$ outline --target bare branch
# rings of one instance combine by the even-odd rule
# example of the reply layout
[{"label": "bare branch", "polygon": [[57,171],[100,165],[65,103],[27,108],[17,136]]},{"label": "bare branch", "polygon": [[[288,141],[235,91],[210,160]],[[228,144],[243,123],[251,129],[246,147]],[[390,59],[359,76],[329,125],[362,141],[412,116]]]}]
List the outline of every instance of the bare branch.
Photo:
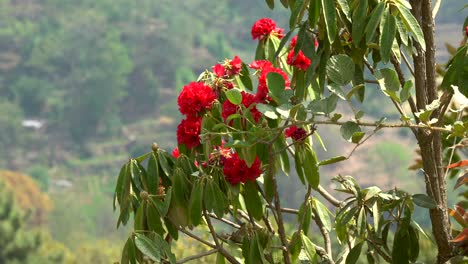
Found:
[{"label": "bare branch", "polygon": [[218,249],[212,249],[212,250],[198,254],[187,257],[180,260],[175,263],[180,264],[185,263],[187,262],[201,258],[207,256],[214,254],[218,252]]},{"label": "bare branch", "polygon": [[319,185],[317,190],[322,196],[323,197],[329,202],[333,205],[337,207],[339,207],[341,203],[339,200],[334,197],[325,189],[320,185]]}]

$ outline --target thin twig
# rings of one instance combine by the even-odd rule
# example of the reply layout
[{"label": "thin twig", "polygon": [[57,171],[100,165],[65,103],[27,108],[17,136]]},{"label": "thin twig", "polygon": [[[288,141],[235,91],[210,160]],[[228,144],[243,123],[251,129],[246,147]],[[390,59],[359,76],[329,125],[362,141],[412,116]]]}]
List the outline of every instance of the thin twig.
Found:
[{"label": "thin twig", "polygon": [[229,220],[224,218],[220,218],[218,217],[213,213],[208,213],[208,217],[209,215],[210,217],[220,221],[235,228],[239,229],[241,226]]},{"label": "thin twig", "polygon": [[190,232],[185,229],[181,228],[177,226],[176,227],[179,231],[192,238],[212,248],[216,248],[216,245],[215,245],[200,237]]},{"label": "thin twig", "polygon": [[346,158],[347,159],[349,159],[352,155],[357,149],[358,147],[362,145],[369,139],[374,135],[376,134],[376,133],[379,129],[380,128],[375,128],[377,129],[373,130],[371,134],[370,134],[365,138],[361,141],[356,144],[352,150],[348,155]]},{"label": "thin twig", "polygon": [[415,76],[415,73],[413,68],[407,57],[403,51],[401,49],[400,52],[406,65],[410,72],[412,76]]},{"label": "thin twig", "polygon": [[198,254],[187,257],[180,260],[175,263],[180,264],[185,263],[187,262],[201,258],[207,256],[214,254],[218,252],[218,249],[212,249],[212,250]]},{"label": "thin twig", "polygon": [[218,239],[218,236],[212,224],[211,219],[208,215],[205,209],[203,211],[204,216],[216,246],[215,246],[222,255],[232,263],[239,264],[240,264],[235,258],[234,256],[233,256],[223,248]]}]

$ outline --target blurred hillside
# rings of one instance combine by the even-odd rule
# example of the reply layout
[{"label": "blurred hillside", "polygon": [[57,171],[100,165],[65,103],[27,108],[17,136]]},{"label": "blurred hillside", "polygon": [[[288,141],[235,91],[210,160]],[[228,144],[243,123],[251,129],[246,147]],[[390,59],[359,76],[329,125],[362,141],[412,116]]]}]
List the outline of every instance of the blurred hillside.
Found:
[{"label": "blurred hillside", "polygon": [[[88,252],[89,259],[82,259],[83,263],[109,263],[102,260],[115,255],[127,230],[116,230],[111,203],[115,177],[121,164],[127,159],[147,152],[152,142],[158,142],[161,147],[171,148],[176,145],[174,132],[180,118],[177,110],[176,95],[185,84],[193,80],[205,69],[224,59],[239,55],[246,63],[252,60],[256,42],[251,40],[250,29],[254,21],[261,17],[274,17],[279,26],[287,27],[288,11],[279,7],[271,12],[263,1],[233,0],[195,0],[187,1],[153,0],[0,0],[0,168],[29,174],[47,195],[52,205],[41,227],[49,236],[44,240],[66,258],[71,252]],[[365,165],[350,161],[344,164],[348,173],[358,173],[358,177],[364,185],[380,176],[388,188],[419,176],[405,170],[413,156],[414,145],[406,139],[407,133],[395,133],[382,135],[387,144],[378,145],[378,138],[356,155],[370,153],[374,158],[364,159]],[[437,33],[439,59],[442,63],[448,58],[443,47],[444,42],[457,43],[461,37],[460,26],[467,14],[459,0],[444,0],[439,11]],[[338,131],[320,127],[319,131],[328,145],[328,152],[320,152],[321,159],[343,152],[343,143],[333,140]],[[392,118],[388,111],[392,106],[386,102],[374,101],[364,109],[368,118],[385,116]],[[282,183],[289,203],[294,205],[294,182],[285,179]],[[330,178],[344,168],[335,167],[323,172]],[[367,96],[377,98],[378,90],[368,89]],[[393,153],[394,159],[384,159],[386,153]],[[419,188],[410,182],[403,184],[409,188]],[[397,172],[390,171],[396,164],[402,169]],[[101,253],[97,249],[104,246],[110,250]],[[363,166],[381,170],[362,170]],[[379,156],[388,163],[382,165]]]}]

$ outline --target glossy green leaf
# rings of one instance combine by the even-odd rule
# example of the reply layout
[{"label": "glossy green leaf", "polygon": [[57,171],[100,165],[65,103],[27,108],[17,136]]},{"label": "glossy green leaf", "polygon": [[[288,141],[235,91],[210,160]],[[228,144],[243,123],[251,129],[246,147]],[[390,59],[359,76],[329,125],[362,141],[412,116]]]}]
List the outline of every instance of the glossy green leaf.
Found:
[{"label": "glossy green leaf", "polygon": [[263,205],[258,191],[256,182],[251,181],[247,181],[244,186],[243,196],[244,196],[246,203],[247,210],[252,217],[257,220],[258,220],[262,219],[263,215]]},{"label": "glossy green leaf", "polygon": [[137,248],[138,248],[140,252],[150,258],[151,260],[159,262],[161,258],[161,254],[160,250],[156,247],[155,243],[144,235],[142,234],[137,234],[139,233],[135,234],[135,244]]},{"label": "glossy green leaf", "polygon": [[361,243],[356,244],[350,251],[347,257],[346,258],[346,264],[353,264],[357,263],[358,260],[361,253],[362,248],[364,244],[364,242],[359,242]]},{"label": "glossy green leaf", "polygon": [[195,181],[193,185],[191,194],[189,202],[189,212],[192,224],[196,226],[200,224],[202,219],[202,213],[203,207],[202,209],[203,197],[203,185],[201,181]]},{"label": "glossy green leaf", "polygon": [[362,235],[366,233],[367,219],[366,212],[364,207],[361,207],[360,209],[356,223],[356,225],[357,231],[359,235]]},{"label": "glossy green leaf", "polygon": [[236,105],[240,105],[242,102],[242,97],[241,93],[238,89],[232,88],[234,89],[227,90],[225,93],[225,94],[227,98],[232,104]]},{"label": "glossy green leaf", "polygon": [[270,9],[274,9],[274,0],[266,0],[266,2],[268,6]]},{"label": "glossy green leaf", "polygon": [[289,22],[290,30],[291,30],[296,26],[296,22],[297,24],[299,18],[297,17],[300,15],[304,5],[304,0],[296,0],[294,4],[294,8],[292,8],[292,12],[291,13]]},{"label": "glossy green leaf", "polygon": [[327,37],[330,44],[334,43],[337,32],[336,10],[335,7],[335,0],[321,0],[323,15],[325,22],[327,34]]},{"label": "glossy green leaf", "polygon": [[383,62],[386,63],[390,60],[391,52],[396,32],[396,24],[395,17],[391,14],[389,9],[385,9],[382,21],[380,25],[380,38],[379,42],[380,46],[380,54]]},{"label": "glossy green leaf", "polygon": [[310,1],[309,4],[309,10],[308,8],[309,13],[308,18],[309,26],[310,28],[314,28],[316,25],[320,16],[321,6],[321,1]]},{"label": "glossy green leaf", "polygon": [[401,17],[405,25],[413,34],[418,43],[420,44],[423,50],[427,49],[426,48],[426,45],[423,32],[419,24],[408,8],[402,5],[400,4],[402,3],[397,3],[396,6],[398,9],[400,13],[400,17]]},{"label": "glossy green leaf", "polygon": [[315,151],[309,146],[304,149],[304,150],[302,163],[304,171],[304,175],[307,181],[312,187],[315,191],[318,187],[320,180],[319,168],[318,163],[317,157]]},{"label": "glossy green leaf", "polygon": [[376,33],[377,26],[380,24],[382,16],[384,12],[385,8],[385,3],[386,2],[382,1],[374,8],[370,16],[370,18],[365,28],[366,36],[366,43],[371,43]]},{"label": "glossy green leaf", "polygon": [[352,59],[348,56],[343,54],[338,54],[340,55],[335,55],[330,58],[327,62],[326,69],[327,74],[331,81],[338,84],[343,86],[349,83],[354,78],[355,65]]},{"label": "glossy green leaf", "polygon": [[318,263],[318,258],[314,245],[310,239],[303,233],[301,235],[302,243],[305,252],[310,262],[308,262],[314,264]]},{"label": "glossy green leaf", "polygon": [[296,151],[294,156],[295,164],[296,174],[297,172],[298,177],[303,185],[305,185],[305,180],[303,168],[303,164],[301,156],[299,152],[300,151]]},{"label": "glossy green leaf", "polygon": [[362,38],[366,24],[367,10],[368,4],[368,0],[360,0],[356,9],[353,13],[352,26],[352,38],[353,42],[356,47],[360,45],[359,44]]},{"label": "glossy green leaf", "polygon": [[293,263],[297,262],[302,246],[302,242],[301,235],[297,230],[292,236],[291,240],[289,244],[288,249],[290,253]]},{"label": "glossy green leaf", "polygon": [[188,180],[185,174],[182,169],[178,168],[177,167],[174,171],[173,180],[173,187],[174,197],[173,197],[177,204],[183,206],[187,206],[187,195],[189,192],[189,185]]},{"label": "glossy green leaf", "polygon": [[413,202],[417,205],[424,208],[433,209],[437,207],[437,205],[434,200],[425,194],[416,194],[412,196]]},{"label": "glossy green leaf", "polygon": [[146,217],[146,202],[142,202],[138,208],[135,215],[134,216],[134,229],[137,230],[143,230],[145,229]]},{"label": "glossy green leaf", "polygon": [[361,129],[357,123],[350,121],[349,121],[347,122],[341,126],[340,131],[341,134],[344,139],[350,142],[352,141],[352,138],[355,132],[361,132]]},{"label": "glossy green leaf", "polygon": [[417,231],[410,225],[409,227],[408,225],[409,244],[410,245],[409,250],[409,259],[412,263],[413,262],[417,261],[419,254],[420,249],[419,246],[419,235]]},{"label": "glossy green leaf", "polygon": [[320,161],[318,165],[321,166],[328,165],[340,162],[346,160],[347,158],[343,156],[337,156],[326,160]]},{"label": "glossy green leaf", "polygon": [[383,91],[387,91],[385,90],[396,92],[398,91],[400,87],[400,83],[398,77],[396,73],[393,69],[387,68],[382,68],[384,69],[377,70],[374,75]]},{"label": "glossy green leaf", "polygon": [[340,8],[345,15],[346,19],[350,22],[352,22],[352,18],[350,8],[347,0],[337,0],[337,2]]},{"label": "glossy green leaf", "polygon": [[147,170],[148,190],[150,194],[156,194],[158,193],[159,181],[159,164],[155,153],[151,153],[148,161]]},{"label": "glossy green leaf", "polygon": [[401,227],[397,229],[397,230],[394,237],[393,246],[392,257],[393,263],[406,264],[410,263],[409,262],[410,239],[409,236],[408,229],[404,227]]},{"label": "glossy green leaf", "polygon": [[305,202],[301,204],[297,217],[297,220],[299,225],[303,232],[303,233],[307,235],[310,227],[310,223],[312,218],[312,210],[311,205],[309,201],[305,201]]},{"label": "glossy green leaf", "polygon": [[273,106],[266,104],[257,104],[256,106],[257,110],[265,116],[271,119],[278,119],[278,115],[276,114],[275,109]]},{"label": "glossy green leaf", "polygon": [[356,144],[359,143],[364,136],[365,134],[365,132],[357,132],[353,133],[353,134],[351,138],[351,142]]},{"label": "glossy green leaf", "polygon": [[274,72],[270,72],[267,76],[267,85],[269,90],[272,97],[275,101],[279,102],[283,101],[280,99],[283,97],[285,89],[285,82],[283,77],[281,74]]},{"label": "glossy green leaf", "polygon": [[253,90],[253,86],[252,81],[250,77],[250,74],[248,66],[244,63],[242,61],[242,66],[240,74],[240,79],[245,88],[246,88],[251,91]]},{"label": "glossy green leaf", "polygon": [[313,198],[313,203],[315,211],[316,209],[317,215],[321,220],[325,228],[329,231],[331,230],[331,220],[329,214],[330,213],[327,207],[317,199]]},{"label": "glossy green leaf", "polygon": [[204,193],[203,201],[205,206],[208,211],[213,211],[216,215],[217,216],[221,218],[224,214],[225,200],[224,195],[219,188],[219,186],[212,180],[208,180],[205,185],[203,195]]},{"label": "glossy green leaf", "polygon": [[167,152],[160,149],[158,151],[158,155],[157,155],[160,167],[162,169],[166,176],[168,176],[172,175],[173,170],[169,164],[168,160],[172,158]]},{"label": "glossy green leaf", "polygon": [[126,242],[122,252],[121,260],[120,264],[136,264],[136,260],[135,245],[133,239],[130,237],[129,237]]},{"label": "glossy green leaf", "polygon": [[411,95],[411,90],[413,87],[413,82],[411,80],[407,80],[404,84],[404,85],[401,91],[400,92],[400,98],[401,102],[404,102],[408,100]]},{"label": "glossy green leaf", "polygon": [[158,234],[162,235],[166,232],[165,231],[163,227],[160,214],[156,207],[150,204],[148,204],[146,208],[147,210],[146,215],[147,219],[147,224],[149,228],[149,230],[156,232]]}]

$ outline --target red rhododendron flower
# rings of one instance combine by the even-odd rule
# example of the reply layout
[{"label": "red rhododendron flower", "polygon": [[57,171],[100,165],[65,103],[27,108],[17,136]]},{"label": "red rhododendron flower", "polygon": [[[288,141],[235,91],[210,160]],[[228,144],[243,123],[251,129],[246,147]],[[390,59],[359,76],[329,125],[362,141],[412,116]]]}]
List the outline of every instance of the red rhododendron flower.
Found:
[{"label": "red rhododendron flower", "polygon": [[249,64],[249,66],[250,68],[259,70],[261,72],[264,68],[273,67],[273,65],[270,61],[266,60],[256,60]]},{"label": "red rhododendron flower", "polygon": [[[241,108],[238,106],[233,104],[228,100],[227,100],[223,103],[222,108],[222,117],[224,118],[225,122],[229,116],[238,112]],[[242,98],[242,103],[241,103],[245,108],[249,108],[252,104],[254,104],[258,103],[256,96],[252,94],[243,91],[241,92]],[[261,113],[259,112],[255,106],[253,106],[250,110],[251,114],[254,119],[257,123],[261,117]]]},{"label": "red rhododendron flower", "polygon": [[239,74],[242,68],[242,62],[238,56],[237,55],[231,60],[230,60],[226,66],[227,70],[227,75],[230,77]]},{"label": "red rhododendron flower", "polygon": [[310,65],[311,64],[311,60],[307,57],[306,57],[302,51],[301,49],[296,56],[295,58],[294,49],[291,49],[287,57],[287,63],[288,65],[295,66],[301,70],[306,71]]},{"label": "red rhododendron flower", "polygon": [[248,181],[255,181],[255,179],[259,177],[262,172],[260,166],[261,168],[261,163],[258,157],[256,157],[254,162],[251,167],[248,167],[245,161],[240,159],[237,153],[233,153],[230,158],[225,158],[224,163],[223,172],[227,181],[232,185],[235,185],[240,183],[244,183]]},{"label": "red rhododendron flower", "polygon": [[187,117],[187,118],[181,121],[177,128],[177,140],[179,144],[185,144],[187,148],[191,149],[199,145],[200,145],[200,139],[199,137],[201,129],[201,118],[197,117]]},{"label": "red rhododendron flower", "polygon": [[296,141],[302,141],[306,138],[307,134],[307,132],[302,128],[298,128],[298,127],[294,125],[287,129],[286,128],[285,135],[287,137],[289,137]]},{"label": "red rhododendron flower", "polygon": [[295,36],[291,39],[290,44],[291,48],[294,48],[296,45],[298,36],[297,35]]},{"label": "red rhododendron flower", "polygon": [[271,67],[265,67],[261,72],[261,74],[259,78],[259,83],[257,93],[256,95],[259,102],[262,102],[266,100],[269,91],[267,85],[267,76],[270,72],[274,72],[278,73],[283,76],[283,77],[285,81],[285,89],[290,89],[290,82],[286,73],[280,69],[279,68]]},{"label": "red rhododendron flower", "polygon": [[220,64],[217,64],[212,67],[212,69],[213,71],[217,77],[224,77],[226,75],[226,71],[224,67]]},{"label": "red rhododendron flower", "polygon": [[277,28],[275,23],[272,19],[268,18],[261,18],[254,23],[252,27],[251,34],[253,39],[258,39],[260,40],[270,35],[274,35],[281,39],[284,35],[284,30],[281,28]]},{"label": "red rhododendron flower", "polygon": [[178,158],[180,155],[178,147],[177,147],[172,151],[172,155],[174,158]]},{"label": "red rhododendron flower", "polygon": [[182,91],[179,95],[178,100],[179,109],[182,114],[189,116],[198,116],[202,111],[211,109],[212,103],[216,99],[216,95],[211,88],[203,83],[197,82],[192,82],[185,86],[184,86]]}]

